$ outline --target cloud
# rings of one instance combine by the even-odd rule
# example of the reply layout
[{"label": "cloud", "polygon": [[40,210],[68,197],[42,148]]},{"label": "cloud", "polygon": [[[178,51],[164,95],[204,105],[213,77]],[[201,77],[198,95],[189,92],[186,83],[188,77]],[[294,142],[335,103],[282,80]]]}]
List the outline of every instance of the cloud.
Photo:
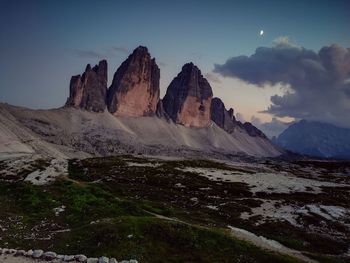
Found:
[{"label": "cloud", "polygon": [[281,36],[273,40],[273,43],[275,47],[292,47],[299,48],[298,46],[290,41],[288,36]]},{"label": "cloud", "polygon": [[217,83],[221,83],[220,76],[217,74],[210,72],[209,72],[205,74],[205,78],[209,80],[211,82]]},{"label": "cloud", "polygon": [[234,115],[236,115],[236,119],[241,122],[243,123],[247,122],[246,121],[244,117],[243,114],[242,114],[238,112]]},{"label": "cloud", "polygon": [[99,59],[103,58],[103,55],[100,53],[94,51],[88,50],[72,49],[69,51],[71,52],[77,56],[81,58],[95,58]]},{"label": "cloud", "polygon": [[275,136],[277,137],[280,134],[292,124],[294,122],[285,122],[281,121],[276,118],[272,118],[271,122],[267,122],[263,123],[260,119],[254,116],[252,116],[251,121],[251,123],[262,131],[267,137],[271,138]]},{"label": "cloud", "polygon": [[124,47],[121,47],[115,46],[110,49],[116,52],[124,53],[125,54],[129,54],[130,52],[130,50]]},{"label": "cloud", "polygon": [[123,47],[121,47],[113,46],[113,47],[106,49],[102,52],[98,52],[93,50],[73,49],[69,49],[68,51],[81,58],[85,58],[102,59],[110,57],[114,57],[118,55],[119,53],[128,54],[130,53],[128,49]]},{"label": "cloud", "polygon": [[213,71],[225,77],[231,77],[240,79],[263,88],[268,85],[273,85],[280,83],[287,85],[289,88],[283,96],[275,95],[271,97],[271,106],[265,111],[279,117],[289,117],[322,121],[333,123],[342,126],[350,127],[350,84],[348,80],[350,77],[350,49],[345,48],[335,44],[324,47],[318,52],[299,47],[289,42],[288,38],[282,38],[275,40],[273,47],[258,47],[252,56],[241,56],[229,58],[223,65],[216,64]]}]

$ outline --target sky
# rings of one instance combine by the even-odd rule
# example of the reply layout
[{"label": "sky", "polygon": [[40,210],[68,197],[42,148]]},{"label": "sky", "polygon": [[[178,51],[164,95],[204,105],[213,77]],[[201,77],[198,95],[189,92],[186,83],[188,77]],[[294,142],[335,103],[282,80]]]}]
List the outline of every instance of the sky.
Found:
[{"label": "sky", "polygon": [[[228,108],[233,107],[239,118],[259,124],[268,122],[289,121],[300,118],[318,119],[327,115],[327,121],[348,127],[347,118],[337,119],[336,115],[350,113],[349,89],[350,77],[348,69],[350,62],[348,56],[350,44],[350,0],[337,0],[255,1],[251,0],[239,1],[230,0],[172,1],[109,1],[105,0],[97,1],[60,1],[0,0],[0,101],[32,108],[50,108],[63,106],[68,96],[70,76],[82,73],[88,63],[95,65],[102,59],[108,59],[108,78],[110,83],[114,73],[132,50],[141,44],[147,47],[161,69],[161,97],[165,94],[166,88],[185,63],[192,61],[202,70],[203,75],[207,77],[213,89],[214,96],[220,97]],[[336,109],[327,109],[322,113],[325,98],[311,99],[318,91],[312,89],[322,83],[322,79],[313,76],[324,74],[329,76],[320,89],[321,93],[332,94],[332,104],[342,104]],[[282,72],[275,73],[280,67],[278,57],[287,55]],[[310,70],[310,66],[299,67],[310,62],[318,66],[322,71]],[[293,79],[297,74],[307,77],[308,83]],[[333,66],[343,73],[335,79]],[[315,102],[307,109],[303,109],[303,105],[311,100]],[[328,66],[332,60],[343,61],[335,65]],[[320,50],[328,49],[320,55]],[[291,59],[288,54],[294,54]],[[264,35],[259,34],[263,29]]]}]

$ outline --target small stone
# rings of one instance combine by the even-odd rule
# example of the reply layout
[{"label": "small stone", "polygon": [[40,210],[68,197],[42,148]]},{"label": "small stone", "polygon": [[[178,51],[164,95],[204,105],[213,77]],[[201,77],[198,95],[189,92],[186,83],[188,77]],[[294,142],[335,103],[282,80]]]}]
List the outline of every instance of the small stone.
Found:
[{"label": "small stone", "polygon": [[60,254],[56,256],[56,259],[63,260],[64,257],[65,256]]},{"label": "small stone", "polygon": [[88,258],[87,261],[87,263],[98,263],[98,258]]},{"label": "small stone", "polygon": [[33,250],[28,250],[26,253],[27,258],[28,257],[32,257],[33,253]]},{"label": "small stone", "polygon": [[138,263],[138,261],[134,259],[132,259],[128,262],[133,263]]},{"label": "small stone", "polygon": [[109,263],[118,263],[118,262],[115,258],[111,258],[109,261]]},{"label": "small stone", "polygon": [[50,252],[47,252],[43,253],[43,258],[47,260],[52,260],[56,258],[57,256],[58,255],[54,252],[48,251]]},{"label": "small stone", "polygon": [[84,262],[88,259],[87,258],[85,255],[79,254],[80,255],[76,255],[75,258],[75,259],[80,262]]},{"label": "small stone", "polygon": [[23,250],[18,250],[15,254],[15,256],[23,256],[27,253]]},{"label": "small stone", "polygon": [[198,198],[194,197],[193,196],[190,200],[194,202],[198,202]]},{"label": "small stone", "polygon": [[74,260],[74,256],[72,255],[65,255],[63,259],[63,261],[68,262],[69,262]]},{"label": "small stone", "polygon": [[43,254],[43,250],[34,250],[32,256],[34,258],[40,258]]},{"label": "small stone", "polygon": [[9,249],[9,254],[14,254],[18,251],[16,249]]},{"label": "small stone", "polygon": [[109,258],[108,258],[104,256],[103,256],[98,259],[98,263],[109,263]]},{"label": "small stone", "polygon": [[3,254],[9,254],[9,249],[5,248],[3,248],[2,251]]}]

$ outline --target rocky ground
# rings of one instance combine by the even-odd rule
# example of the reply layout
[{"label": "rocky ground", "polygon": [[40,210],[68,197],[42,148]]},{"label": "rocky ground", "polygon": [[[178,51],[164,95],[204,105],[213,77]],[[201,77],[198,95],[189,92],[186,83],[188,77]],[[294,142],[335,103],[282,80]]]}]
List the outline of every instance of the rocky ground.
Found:
[{"label": "rocky ground", "polygon": [[[21,156],[3,157],[0,162],[0,206],[0,246],[27,250],[37,248],[62,254],[84,254],[90,257],[109,256],[119,260],[134,258],[142,262],[348,262],[350,258],[349,252],[350,236],[350,162],[303,161],[289,162],[273,159],[247,159],[237,158],[221,162],[208,160],[156,158],[132,156],[101,157],[82,159],[71,159],[65,162],[33,154],[26,154]],[[9,257],[5,260],[2,256],[3,262],[23,262]]]}]

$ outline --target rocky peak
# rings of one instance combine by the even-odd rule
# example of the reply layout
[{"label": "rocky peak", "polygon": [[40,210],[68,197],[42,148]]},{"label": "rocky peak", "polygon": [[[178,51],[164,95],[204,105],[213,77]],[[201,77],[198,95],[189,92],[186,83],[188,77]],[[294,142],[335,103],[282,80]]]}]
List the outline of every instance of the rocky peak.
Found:
[{"label": "rocky peak", "polygon": [[163,99],[164,110],[173,121],[186,126],[199,127],[207,127],[210,123],[210,109],[212,97],[213,95],[211,87],[207,80],[204,78],[197,66],[192,63],[187,63],[182,68],[181,72],[173,79],[168,88],[165,96]]},{"label": "rocky peak", "polygon": [[105,110],[106,106],[107,82],[107,61],[102,59],[97,66],[96,64],[92,69],[90,64],[87,65],[85,71],[82,75],[77,75],[72,77],[70,83],[70,94],[68,100],[67,98],[66,106],[74,107],[96,112],[101,112]]},{"label": "rocky peak", "polygon": [[238,122],[238,125],[246,131],[250,136],[255,137],[259,137],[267,139],[266,135],[260,130],[253,125],[249,122],[246,122],[242,124],[241,122]]},{"label": "rocky peak", "polygon": [[234,110],[231,108],[227,111],[224,104],[220,98],[214,98],[212,99],[211,108],[211,119],[220,127],[229,133],[235,132],[234,131],[237,126],[246,131],[250,136],[254,137],[258,137],[267,138],[261,131],[249,122],[241,123],[240,121],[236,121],[236,120],[234,116]]},{"label": "rocky peak", "polygon": [[234,113],[234,109],[232,108],[231,107],[228,111],[228,113],[231,119],[234,120],[235,120]]},{"label": "rocky peak", "polygon": [[237,125],[235,119],[233,115],[233,110],[231,107],[229,111],[227,111],[224,104],[220,98],[214,98],[212,99],[211,106],[211,120],[212,120],[220,127],[229,133],[232,133]]},{"label": "rocky peak", "polygon": [[153,57],[153,60],[146,47],[140,46],[134,50],[132,54],[123,62],[114,75],[112,84],[108,91],[107,100],[107,105],[110,112],[117,116],[125,116],[134,117],[154,115],[156,112],[157,106],[159,99],[159,87],[160,71]]}]

